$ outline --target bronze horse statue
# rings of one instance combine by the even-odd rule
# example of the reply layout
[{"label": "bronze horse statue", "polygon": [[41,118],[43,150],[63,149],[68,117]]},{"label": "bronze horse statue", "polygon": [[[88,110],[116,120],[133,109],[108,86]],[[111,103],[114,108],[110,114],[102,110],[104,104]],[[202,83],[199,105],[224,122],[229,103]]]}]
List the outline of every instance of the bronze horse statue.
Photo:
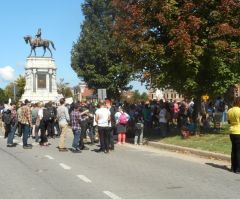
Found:
[{"label": "bronze horse statue", "polygon": [[49,40],[41,39],[42,40],[34,39],[30,36],[28,35],[24,37],[24,39],[27,44],[29,43],[31,48],[31,53],[30,51],[29,58],[31,55],[33,50],[36,57],[36,53],[35,48],[39,47],[43,47],[44,52],[43,55],[44,56],[46,52],[46,49],[48,49],[51,55],[52,58],[52,53],[49,47],[50,47],[50,43],[52,47],[55,51],[56,50],[53,42]]}]

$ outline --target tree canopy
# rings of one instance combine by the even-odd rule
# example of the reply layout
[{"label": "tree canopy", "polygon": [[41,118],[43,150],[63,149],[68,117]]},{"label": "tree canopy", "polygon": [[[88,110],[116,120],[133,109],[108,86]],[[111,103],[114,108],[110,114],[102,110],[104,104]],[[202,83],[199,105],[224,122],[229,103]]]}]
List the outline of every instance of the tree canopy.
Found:
[{"label": "tree canopy", "polygon": [[81,27],[81,33],[77,42],[73,44],[71,60],[71,65],[78,75],[80,77],[87,83],[89,88],[96,89],[106,88],[108,97],[113,98],[118,98],[120,94],[119,91],[129,89],[128,85],[131,79],[132,71],[132,67],[124,62],[122,55],[119,51],[119,46],[121,46],[121,42],[117,42],[113,34],[113,27],[115,20],[116,11],[112,5],[112,0],[86,0],[82,5],[82,9],[85,19]]},{"label": "tree canopy", "polygon": [[20,75],[16,80],[15,82],[10,82],[5,88],[5,93],[7,97],[12,99],[13,102],[14,100],[14,85],[15,87],[15,102],[18,102],[23,94],[24,92],[24,88],[26,83],[25,78],[25,77]]},{"label": "tree canopy", "polygon": [[115,8],[118,12],[115,25],[115,35],[117,39],[125,43],[121,47],[121,52],[126,60],[133,65],[136,73],[141,73],[143,79],[150,81],[152,87],[169,87],[187,96],[201,96],[202,94],[217,95],[223,94],[232,85],[239,81],[240,69],[239,49],[240,35],[240,0],[223,0],[219,1],[209,0],[182,0],[178,1],[174,0],[144,0],[140,1],[136,0],[113,0]]}]

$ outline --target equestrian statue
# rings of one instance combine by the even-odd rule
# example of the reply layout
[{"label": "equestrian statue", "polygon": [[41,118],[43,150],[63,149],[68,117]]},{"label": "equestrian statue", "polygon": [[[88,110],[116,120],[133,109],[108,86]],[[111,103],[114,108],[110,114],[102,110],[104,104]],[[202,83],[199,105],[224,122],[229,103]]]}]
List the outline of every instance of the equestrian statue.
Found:
[{"label": "equestrian statue", "polygon": [[27,44],[29,43],[31,48],[31,50],[29,56],[30,57],[32,53],[33,50],[36,57],[36,53],[35,48],[39,47],[43,47],[44,52],[43,54],[43,58],[46,52],[46,49],[48,49],[51,55],[52,58],[52,52],[50,48],[50,43],[52,47],[55,51],[56,50],[54,44],[51,40],[42,39],[41,36],[41,30],[39,27],[37,34],[36,33],[35,38],[33,38],[29,35],[25,36],[24,39]]}]

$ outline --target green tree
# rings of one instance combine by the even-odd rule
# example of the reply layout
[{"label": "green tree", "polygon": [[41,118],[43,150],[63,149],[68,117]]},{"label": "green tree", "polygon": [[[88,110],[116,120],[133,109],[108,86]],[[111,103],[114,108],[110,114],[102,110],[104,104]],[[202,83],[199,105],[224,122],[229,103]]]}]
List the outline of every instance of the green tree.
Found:
[{"label": "green tree", "polygon": [[58,93],[63,95],[63,97],[68,98],[66,97],[71,97],[73,96],[70,86],[69,88],[69,83],[64,81],[64,78],[60,78],[60,79],[57,83],[57,91]]},{"label": "green tree", "polygon": [[144,102],[148,100],[148,96],[146,92],[143,92],[141,95],[141,100],[144,101]]},{"label": "green tree", "polygon": [[[25,77],[20,75],[15,81],[16,82],[10,82],[5,88],[5,93],[7,97],[12,99],[13,102],[14,100],[15,97],[15,101],[18,102],[23,94],[24,92],[24,88],[26,83],[25,78]],[[15,95],[14,93],[15,91]]]},{"label": "green tree", "polygon": [[82,10],[85,17],[79,39],[73,46],[72,52],[71,65],[78,75],[80,77],[86,82],[89,88],[95,89],[106,88],[108,97],[113,98],[119,98],[120,94],[119,91],[131,89],[128,85],[131,80],[132,71],[132,67],[124,62],[120,53],[119,52],[119,47],[122,42],[116,42],[113,32],[113,26],[115,22],[115,16],[116,10],[112,7],[111,0],[85,0],[82,6]]},{"label": "green tree", "polygon": [[125,43],[121,51],[125,58],[129,62],[134,66],[136,71],[143,74],[142,78],[150,82],[152,87],[169,87],[174,89],[180,93],[189,96],[198,97],[206,93],[212,96],[220,95],[226,92],[228,88],[239,81],[240,69],[239,65],[240,39],[240,2],[237,0],[224,0],[220,1],[200,0],[181,1],[171,0],[164,0],[160,1],[156,0],[142,1],[113,0],[115,7],[119,10],[115,25],[115,34],[117,38]]},{"label": "green tree", "polygon": [[6,95],[4,90],[0,88],[0,104],[2,104],[6,101],[8,101],[8,99]]}]

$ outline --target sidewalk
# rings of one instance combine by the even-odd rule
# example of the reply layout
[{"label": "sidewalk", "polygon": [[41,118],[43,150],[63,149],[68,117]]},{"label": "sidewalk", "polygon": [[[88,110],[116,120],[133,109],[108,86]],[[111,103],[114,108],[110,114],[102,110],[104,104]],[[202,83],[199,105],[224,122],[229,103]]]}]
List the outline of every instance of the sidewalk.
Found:
[{"label": "sidewalk", "polygon": [[227,162],[231,161],[231,157],[229,155],[225,155],[223,154],[206,151],[195,149],[173,145],[163,143],[159,142],[147,141],[146,140],[145,145],[160,149],[168,150],[172,151],[177,152],[188,154],[192,154],[197,156],[212,159],[220,160],[229,161]]}]

